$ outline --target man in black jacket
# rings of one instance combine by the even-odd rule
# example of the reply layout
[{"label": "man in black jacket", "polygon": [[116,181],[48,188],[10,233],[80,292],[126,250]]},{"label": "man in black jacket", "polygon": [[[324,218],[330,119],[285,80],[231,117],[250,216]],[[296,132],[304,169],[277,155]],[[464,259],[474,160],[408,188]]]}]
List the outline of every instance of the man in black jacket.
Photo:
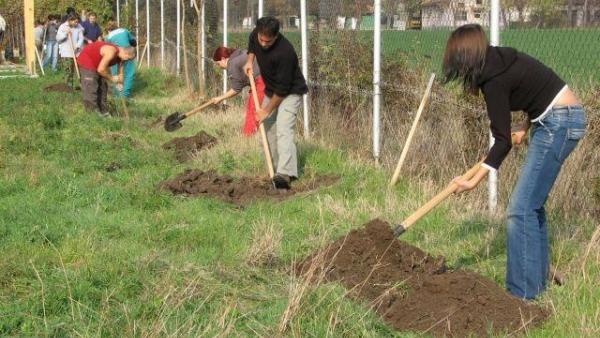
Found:
[{"label": "man in black jacket", "polygon": [[265,98],[262,104],[262,108],[257,110],[257,119],[264,122],[275,168],[276,174],[273,180],[277,188],[289,189],[290,181],[298,177],[297,158],[297,151],[294,139],[297,114],[301,103],[302,95],[307,93],[308,89],[303,75],[300,69],[296,52],[290,42],[279,33],[280,23],[275,17],[263,17],[257,21],[256,27],[249,37],[248,58],[244,70],[247,74],[251,74],[255,57],[265,83]]}]

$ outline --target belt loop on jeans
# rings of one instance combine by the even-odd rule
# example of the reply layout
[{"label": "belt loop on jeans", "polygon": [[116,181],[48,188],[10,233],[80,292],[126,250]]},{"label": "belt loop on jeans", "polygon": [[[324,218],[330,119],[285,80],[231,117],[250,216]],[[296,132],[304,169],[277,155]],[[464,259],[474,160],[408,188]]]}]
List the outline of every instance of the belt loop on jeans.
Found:
[{"label": "belt loop on jeans", "polygon": [[[538,123],[548,132],[550,136],[553,136],[553,134],[551,130],[544,124],[542,120],[536,122]],[[549,112],[552,113],[552,112],[553,111]]]}]

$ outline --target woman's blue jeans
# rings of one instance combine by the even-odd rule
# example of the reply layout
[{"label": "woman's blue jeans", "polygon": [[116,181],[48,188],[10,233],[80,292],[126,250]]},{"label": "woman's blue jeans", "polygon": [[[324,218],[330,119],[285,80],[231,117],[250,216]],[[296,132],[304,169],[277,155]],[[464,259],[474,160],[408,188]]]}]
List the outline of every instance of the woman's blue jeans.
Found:
[{"label": "woman's blue jeans", "polygon": [[510,200],[507,212],[508,221],[507,234],[507,270],[506,279],[507,289],[514,295],[521,298],[533,299],[545,290],[549,264],[549,246],[546,214],[544,206],[553,185],[559,173],[563,163],[576,146],[578,142],[584,135],[587,124],[584,109],[580,106],[560,106],[552,109],[541,121],[533,123],[530,135],[530,142],[526,159],[519,178]]}]

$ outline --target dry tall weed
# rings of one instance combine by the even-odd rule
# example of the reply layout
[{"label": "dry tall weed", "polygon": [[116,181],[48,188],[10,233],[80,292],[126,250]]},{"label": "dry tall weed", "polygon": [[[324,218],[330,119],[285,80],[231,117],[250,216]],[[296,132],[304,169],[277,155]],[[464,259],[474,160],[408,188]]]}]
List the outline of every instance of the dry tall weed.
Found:
[{"label": "dry tall weed", "polygon": [[269,223],[261,222],[253,225],[252,230],[252,241],[245,260],[247,265],[256,266],[268,266],[276,264],[278,261],[278,252],[281,246],[281,243],[283,236],[282,230]]}]

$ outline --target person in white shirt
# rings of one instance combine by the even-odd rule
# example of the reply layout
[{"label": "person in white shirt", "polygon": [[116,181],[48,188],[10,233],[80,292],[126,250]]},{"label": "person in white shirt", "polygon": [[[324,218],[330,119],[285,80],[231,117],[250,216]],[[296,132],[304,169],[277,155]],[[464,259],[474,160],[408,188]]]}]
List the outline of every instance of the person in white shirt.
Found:
[{"label": "person in white shirt", "polygon": [[5,60],[4,47],[3,38],[4,40],[4,33],[6,29],[6,22],[2,16],[1,14],[0,16],[0,64],[3,64]]},{"label": "person in white shirt", "polygon": [[43,38],[45,31],[45,24],[42,20],[37,20],[35,26],[34,30],[34,34],[35,44],[38,50],[40,56],[43,49]]},{"label": "person in white shirt", "polygon": [[75,65],[72,58],[78,56],[83,46],[84,39],[83,38],[83,28],[79,23],[79,17],[76,15],[69,15],[64,23],[60,25],[57,32],[56,39],[59,45],[59,52],[63,64],[70,64],[70,69],[67,73],[67,83],[73,87],[73,82],[75,69]]}]

